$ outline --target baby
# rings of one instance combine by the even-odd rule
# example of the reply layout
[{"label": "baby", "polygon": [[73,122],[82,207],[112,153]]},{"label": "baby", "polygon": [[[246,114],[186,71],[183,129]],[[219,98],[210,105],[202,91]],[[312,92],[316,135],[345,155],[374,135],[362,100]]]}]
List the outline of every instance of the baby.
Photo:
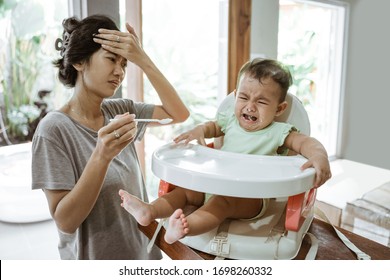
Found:
[{"label": "baby", "polygon": [[[234,110],[219,112],[215,121],[210,121],[199,125],[191,130],[180,135],[173,140],[177,143],[184,141],[186,144],[193,140],[197,140],[199,144],[206,145],[205,138],[225,136],[221,150],[240,153],[264,155],[286,155],[290,150],[307,158],[301,169],[314,167],[316,174],[314,187],[319,187],[331,177],[331,173],[327,153],[322,144],[315,139],[300,133],[291,124],[278,122],[273,119],[284,112],[288,105],[285,98],[292,81],[290,72],[280,63],[274,60],[266,59],[255,59],[243,65],[238,76],[237,88],[235,92],[235,101]],[[226,219],[259,219],[267,209],[268,199],[230,197],[219,195],[212,195],[177,187],[174,190],[150,203],[146,203],[122,190],[118,191],[122,201],[122,205],[141,225],[146,226],[156,219],[170,217],[164,240],[170,244],[188,235],[198,235],[209,231],[220,225]],[[187,216],[185,216],[182,209],[188,205],[195,206],[196,210]]]}]

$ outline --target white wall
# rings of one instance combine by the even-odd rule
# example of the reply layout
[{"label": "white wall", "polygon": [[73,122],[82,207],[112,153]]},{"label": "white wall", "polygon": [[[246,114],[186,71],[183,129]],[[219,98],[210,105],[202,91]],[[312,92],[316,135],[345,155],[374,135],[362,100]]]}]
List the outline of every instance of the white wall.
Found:
[{"label": "white wall", "polygon": [[389,149],[390,139],[390,90],[389,86],[390,78],[390,19],[389,15],[390,7],[390,0],[347,0],[350,4],[350,22],[347,63],[346,88],[344,107],[344,113],[342,157],[348,159],[384,168],[390,169],[390,153]]}]

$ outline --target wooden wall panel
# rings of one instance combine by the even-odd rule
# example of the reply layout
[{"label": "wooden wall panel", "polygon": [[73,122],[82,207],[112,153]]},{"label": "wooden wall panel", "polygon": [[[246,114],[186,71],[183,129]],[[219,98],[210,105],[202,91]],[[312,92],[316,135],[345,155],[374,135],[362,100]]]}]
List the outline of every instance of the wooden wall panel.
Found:
[{"label": "wooden wall panel", "polygon": [[228,91],[229,93],[235,89],[237,75],[242,65],[250,59],[250,38],[251,16],[252,0],[229,0],[229,27],[228,50]]}]

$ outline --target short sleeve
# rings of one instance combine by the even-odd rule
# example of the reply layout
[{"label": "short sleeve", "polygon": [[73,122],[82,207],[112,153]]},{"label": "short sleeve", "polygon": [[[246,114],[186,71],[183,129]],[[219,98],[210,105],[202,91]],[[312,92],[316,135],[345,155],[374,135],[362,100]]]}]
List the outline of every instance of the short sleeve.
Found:
[{"label": "short sleeve", "polygon": [[224,111],[222,112],[218,112],[217,115],[216,120],[217,118],[217,123],[221,128],[222,132],[226,133],[226,128],[228,124],[229,120],[229,113],[228,111]]},{"label": "short sleeve", "polygon": [[221,127],[221,129],[224,133],[226,132],[226,128],[229,122],[229,120],[234,112],[234,101],[235,101],[234,97],[234,93],[230,93],[221,103],[218,108],[216,115],[217,124]]},{"label": "short sleeve", "polygon": [[292,125],[287,123],[283,123],[283,126],[281,127],[281,131],[278,146],[279,144],[278,154],[281,155],[285,156],[288,154],[289,150],[289,149],[283,146],[286,138],[290,133],[294,131],[299,132],[299,130],[295,127]]},{"label": "short sleeve", "polygon": [[75,173],[73,166],[68,154],[61,148],[53,142],[46,138],[41,136],[37,136],[33,138],[32,149],[32,189],[63,189],[68,190],[72,189],[76,182]]},{"label": "short sleeve", "polygon": [[[155,105],[139,102],[135,102],[134,104],[135,114],[137,118],[148,119],[152,117],[155,106]],[[138,127],[136,138],[139,142],[143,137],[145,133],[147,126],[148,123],[144,122],[138,123],[137,129]]]}]

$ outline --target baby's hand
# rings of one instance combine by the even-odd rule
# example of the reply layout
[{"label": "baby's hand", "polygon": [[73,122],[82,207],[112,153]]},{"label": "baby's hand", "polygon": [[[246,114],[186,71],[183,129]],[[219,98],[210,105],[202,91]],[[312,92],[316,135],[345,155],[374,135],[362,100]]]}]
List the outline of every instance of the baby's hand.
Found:
[{"label": "baby's hand", "polygon": [[206,146],[206,144],[204,136],[204,132],[202,126],[198,125],[200,126],[197,126],[193,129],[181,134],[172,140],[176,143],[180,143],[178,142],[184,141],[185,144],[188,144],[190,141],[195,140],[201,145]]},{"label": "baby's hand", "polygon": [[331,178],[331,172],[329,163],[328,158],[322,155],[317,155],[308,159],[308,161],[301,166],[301,170],[308,169],[306,168],[312,167],[315,169],[316,173],[314,185],[315,188],[317,188],[324,184],[327,180]]}]

